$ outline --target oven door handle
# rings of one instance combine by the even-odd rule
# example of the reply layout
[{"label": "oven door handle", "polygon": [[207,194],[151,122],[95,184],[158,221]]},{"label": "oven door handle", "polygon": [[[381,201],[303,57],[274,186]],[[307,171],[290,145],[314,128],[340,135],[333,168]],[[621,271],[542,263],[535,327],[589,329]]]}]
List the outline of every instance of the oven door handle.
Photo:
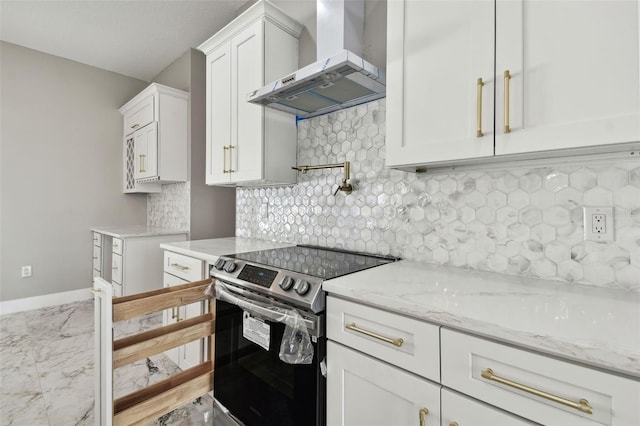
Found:
[{"label": "oven door handle", "polygon": [[[263,318],[288,325],[294,324],[297,318],[289,312],[294,310],[294,308],[283,308],[276,306],[270,306],[263,302],[250,299],[244,295],[238,295],[220,280],[215,280],[215,291],[216,299],[224,301],[235,305],[248,312]],[[315,322],[302,317],[298,314],[301,317],[297,320],[302,320],[307,330],[315,330]]]}]

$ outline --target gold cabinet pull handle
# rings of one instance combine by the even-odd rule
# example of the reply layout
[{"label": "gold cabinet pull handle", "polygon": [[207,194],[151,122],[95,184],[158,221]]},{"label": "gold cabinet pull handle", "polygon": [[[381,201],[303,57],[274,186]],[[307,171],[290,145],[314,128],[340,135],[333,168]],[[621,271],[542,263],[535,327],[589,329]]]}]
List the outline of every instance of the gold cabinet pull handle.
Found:
[{"label": "gold cabinet pull handle", "polygon": [[477,81],[477,130],[476,137],[483,137],[482,126],[482,89],[484,84],[482,78],[478,78]]},{"label": "gold cabinet pull handle", "polygon": [[131,129],[136,129],[141,126],[139,124],[135,124],[131,126]]},{"label": "gold cabinet pull handle", "polygon": [[184,271],[191,269],[187,266],[181,265],[177,263],[171,263],[170,266],[181,270]]},{"label": "gold cabinet pull handle", "polygon": [[384,336],[378,334],[367,330],[365,330],[356,326],[355,322],[345,324],[345,328],[366,335],[393,345],[398,347],[402,346],[404,341],[402,338],[398,338],[394,339]]},{"label": "gold cabinet pull handle", "polygon": [[456,422],[453,422],[449,423],[449,426],[458,426],[460,425]]},{"label": "gold cabinet pull handle", "polygon": [[504,133],[510,133],[511,131],[509,121],[510,123],[509,116],[509,102],[510,96],[509,92],[510,80],[511,76],[509,70],[505,70],[504,73]]},{"label": "gold cabinet pull handle", "polygon": [[94,294],[98,294],[102,292],[102,289],[98,288],[91,288],[90,291]]},{"label": "gold cabinet pull handle", "polygon": [[426,426],[426,416],[429,412],[430,411],[426,408],[421,408],[419,411],[419,422],[420,426]]},{"label": "gold cabinet pull handle", "polygon": [[171,318],[174,319],[176,318],[176,314],[175,312],[176,308],[174,307],[172,307],[172,314]]},{"label": "gold cabinet pull handle", "polygon": [[481,372],[481,376],[486,379],[494,381],[537,396],[575,409],[588,414],[593,414],[593,410],[589,403],[586,399],[581,399],[577,402],[572,401],[534,388],[529,387],[495,375],[491,368],[487,368]]},{"label": "gold cabinet pull handle", "polygon": [[236,172],[231,168],[233,167],[232,154],[232,149],[236,148],[232,145],[229,145],[229,168],[228,172],[231,173]]},{"label": "gold cabinet pull handle", "polygon": [[112,266],[112,270],[116,270],[119,268],[116,266]]},{"label": "gold cabinet pull handle", "polygon": [[226,162],[227,160],[227,151],[229,148],[227,145],[223,146],[223,173],[229,173],[229,170],[228,172]]}]

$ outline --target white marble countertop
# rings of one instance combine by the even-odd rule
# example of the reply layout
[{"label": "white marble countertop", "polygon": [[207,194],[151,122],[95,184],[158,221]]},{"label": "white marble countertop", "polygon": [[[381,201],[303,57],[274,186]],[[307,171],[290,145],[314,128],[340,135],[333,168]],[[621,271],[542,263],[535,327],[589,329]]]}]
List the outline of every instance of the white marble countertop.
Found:
[{"label": "white marble countertop", "polygon": [[295,245],[290,243],[278,243],[269,241],[240,237],[230,237],[226,238],[222,238],[202,240],[198,240],[160,244],[161,248],[196,258],[211,262],[215,262],[219,256],[223,255],[276,248],[287,247]]},{"label": "white marble countertop", "polygon": [[640,294],[582,285],[541,280],[406,261],[401,261],[323,282],[323,288],[332,294],[457,329],[471,332],[546,353],[640,378]]},{"label": "white marble countertop", "polygon": [[133,225],[129,226],[104,226],[92,227],[91,231],[96,232],[118,238],[147,237],[152,236],[169,235],[188,234],[189,231],[185,230],[167,229],[166,228],[152,227],[145,225]]}]

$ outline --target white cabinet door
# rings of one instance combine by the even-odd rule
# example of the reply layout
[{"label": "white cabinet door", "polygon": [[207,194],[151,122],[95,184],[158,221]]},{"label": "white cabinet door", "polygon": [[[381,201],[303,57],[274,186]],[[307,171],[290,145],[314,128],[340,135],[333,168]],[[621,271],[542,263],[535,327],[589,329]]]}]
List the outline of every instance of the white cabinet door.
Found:
[{"label": "white cabinet door", "polygon": [[[171,349],[164,353],[179,367],[183,370],[187,369],[201,363],[203,358],[203,344],[202,340],[197,340],[182,346]],[[201,315],[203,311],[203,306],[202,302],[195,303],[166,310],[163,313],[163,325],[171,325],[183,320]],[[169,287],[188,283],[190,282],[179,278],[165,272],[163,275],[163,287]]]},{"label": "white cabinet door", "polygon": [[424,379],[331,341],[327,342],[327,424],[333,426],[416,426],[420,424],[421,409],[426,425],[440,425],[440,387]]},{"label": "white cabinet door", "polygon": [[[182,348],[182,352],[179,367],[184,370],[197,365],[201,363],[203,359],[203,340],[197,340],[186,344]],[[185,306],[180,309],[182,309],[180,319],[181,320],[198,316],[203,313],[203,302],[197,302]]]},{"label": "white cabinet door", "polygon": [[264,41],[263,28],[264,24],[261,20],[254,23],[231,40],[231,55],[232,59],[231,82],[233,93],[231,97],[231,109],[238,113],[232,116],[231,138],[233,142],[229,149],[230,166],[232,170],[232,182],[252,181],[262,179],[263,139],[263,107],[247,102],[247,94],[264,84],[264,71],[262,66],[256,66],[264,63]]},{"label": "white cabinet door", "polygon": [[[496,71],[498,80],[496,98],[496,155],[640,141],[640,91],[639,0],[553,1],[519,0],[497,0],[496,5]],[[509,117],[511,132],[505,134],[505,70],[509,70],[511,77],[509,83]]]},{"label": "white cabinet door", "polygon": [[142,180],[152,178],[158,176],[158,144],[157,123],[152,123],[134,134],[134,159],[135,163],[134,176],[136,180]]},{"label": "white cabinet door", "polygon": [[112,425],[113,408],[113,387],[112,364],[113,342],[112,301],[112,291],[111,284],[99,277],[95,277],[93,285],[94,302],[95,346],[95,369],[96,373],[95,386],[95,404],[94,413],[96,426],[108,426]]},{"label": "white cabinet door", "polygon": [[[494,44],[494,0],[454,1],[436,1],[405,0],[388,2],[387,67],[387,166],[394,166],[493,156],[493,94],[495,85],[493,56]],[[481,88],[478,79],[482,79]]]},{"label": "white cabinet door", "polygon": [[534,425],[534,423],[530,422],[499,409],[462,395],[442,387],[441,397],[442,425],[480,426],[519,426]]},{"label": "white cabinet door", "polygon": [[296,70],[298,63],[298,41],[303,27],[268,2],[257,2],[198,48],[207,55],[207,134],[206,183],[210,185],[241,185],[254,186],[296,183],[296,172],[290,169],[296,162],[296,150],[297,136],[295,116],[283,113],[275,113],[247,101],[248,94],[275,79],[280,78]]},{"label": "white cabinet door", "polygon": [[206,183],[210,185],[230,183],[228,152],[229,147],[232,143],[231,138],[231,131],[232,125],[231,121],[232,111],[230,106],[232,88],[230,84],[231,78],[231,68],[230,43],[225,43],[207,56],[207,85],[206,102],[207,108],[206,132],[207,136],[206,149]]},{"label": "white cabinet door", "polygon": [[[168,309],[163,312],[163,325],[169,325],[174,324],[178,322],[179,308],[171,308],[173,309]],[[163,287],[169,287],[175,285],[184,284],[187,282],[164,272],[163,277]],[[182,347],[177,347],[167,350],[165,353],[176,365],[180,366],[181,353]]]}]

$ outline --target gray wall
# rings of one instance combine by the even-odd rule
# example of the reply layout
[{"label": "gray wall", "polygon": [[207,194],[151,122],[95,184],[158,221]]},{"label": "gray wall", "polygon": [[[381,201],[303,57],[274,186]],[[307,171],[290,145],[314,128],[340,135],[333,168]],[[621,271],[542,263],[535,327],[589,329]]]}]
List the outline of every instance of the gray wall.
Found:
[{"label": "gray wall", "polygon": [[[0,243],[0,300],[9,300],[85,288],[91,285],[92,239],[88,228],[98,225],[125,225],[146,223],[146,195],[126,195],[122,193],[122,118],[117,109],[147,86],[146,82],[3,42],[0,47],[1,193],[2,209]],[[21,265],[32,265],[33,277],[20,279]]]},{"label": "gray wall", "polygon": [[[153,210],[155,203],[162,203],[166,206],[171,204],[167,199],[179,200],[184,197],[188,198],[190,205],[190,216],[189,220],[190,236],[191,240],[221,237],[233,236],[235,232],[235,189],[231,188],[207,186],[205,183],[206,113],[205,97],[206,93],[206,70],[205,55],[201,52],[191,48],[153,79],[155,82],[186,91],[191,92],[190,103],[190,155],[190,185],[163,185],[163,194],[153,194],[149,196],[149,211]],[[169,193],[176,190],[189,192],[179,197]],[[157,218],[157,212],[152,220],[163,222],[163,218]]]}]

